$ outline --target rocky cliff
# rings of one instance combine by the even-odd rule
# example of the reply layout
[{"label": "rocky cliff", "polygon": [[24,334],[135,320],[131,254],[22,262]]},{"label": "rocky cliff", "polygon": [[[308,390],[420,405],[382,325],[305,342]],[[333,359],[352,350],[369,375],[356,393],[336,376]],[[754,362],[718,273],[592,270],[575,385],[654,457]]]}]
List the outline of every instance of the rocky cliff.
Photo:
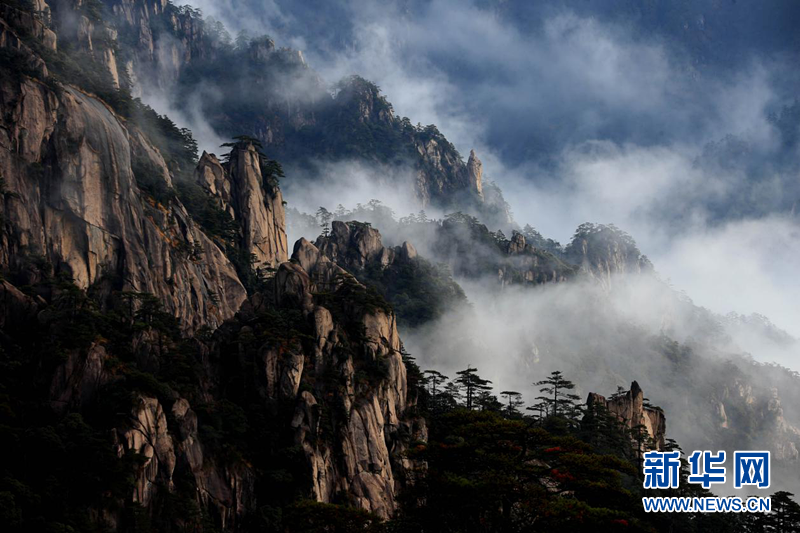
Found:
[{"label": "rocky cliff", "polygon": [[411,260],[417,258],[417,252],[411,243],[405,242],[400,246],[389,248],[383,246],[379,231],[366,224],[355,222],[346,223],[341,221],[333,221],[329,235],[320,236],[315,243],[320,253],[330,260],[340,265],[348,271],[361,271],[371,265],[375,265],[379,268],[384,269],[389,267],[397,260]]},{"label": "rocky cliff", "polygon": [[[235,229],[233,243],[214,235],[190,214],[174,190],[186,176],[172,164],[135,117],[124,117],[99,96],[50,73],[40,47],[57,50],[57,40],[42,14],[6,11],[2,4],[0,47],[21,62],[3,66],[0,88],[0,159],[2,232],[0,236],[0,343],[3,352],[26,362],[13,368],[14,381],[32,386],[19,400],[35,394],[47,399],[47,420],[81,422],[109,474],[115,473],[114,489],[103,497],[82,486],[74,512],[87,513],[91,521],[120,531],[134,528],[140,514],[157,523],[166,507],[177,500],[198,510],[197,522],[182,523],[179,527],[218,527],[225,530],[248,530],[260,523],[259,511],[274,503],[274,491],[286,489],[287,496],[350,504],[386,518],[394,514],[409,464],[402,451],[415,439],[425,440],[425,423],[412,416],[416,393],[410,389],[395,317],[388,304],[324,254],[301,242],[295,260],[289,263],[279,172],[252,142],[237,142],[223,162],[204,153],[193,176],[216,216],[227,216]],[[166,2],[113,1],[113,12],[138,28],[143,49],[152,49],[145,22],[172,10]],[[247,255],[263,279],[249,299],[231,255]],[[86,53],[98,50],[97,30],[82,22],[80,4],[76,13]],[[295,473],[271,478],[264,470],[294,465]],[[59,2],[52,15],[64,18],[71,6]],[[340,249],[344,257],[355,257],[344,240]],[[408,245],[396,253],[412,258],[414,249]],[[96,54],[94,62],[107,67],[104,54]],[[281,464],[281,453],[294,458]]]},{"label": "rocky cliff", "polygon": [[659,408],[645,405],[643,391],[635,380],[628,391],[617,394],[608,399],[596,393],[589,393],[587,400],[587,406],[601,405],[611,414],[616,417],[623,426],[635,432],[637,428],[644,428],[650,442],[642,441],[642,449],[665,450],[666,418],[663,411]]},{"label": "rocky cliff", "polygon": [[30,284],[45,274],[62,275],[74,280],[80,288],[107,292],[114,290],[153,293],[190,329],[206,325],[215,326],[233,315],[246,296],[230,262],[216,245],[196,226],[177,199],[165,205],[147,201],[139,192],[132,168],[139,161],[168,186],[169,172],[157,151],[135,129],[131,129],[103,102],[75,87],[50,85],[39,79],[6,75],[0,83],[0,105],[3,109],[0,166],[4,184],[2,214],[4,219],[0,267],[15,274],[18,284]]},{"label": "rocky cliff", "polygon": [[[266,35],[233,44],[223,27],[206,20],[191,7],[176,7],[165,0],[105,0],[104,20],[91,20],[84,15],[76,42],[103,60],[116,82],[137,96],[154,94],[171,99],[174,106],[195,113],[187,107],[196,103],[218,133],[230,136],[246,134],[258,139],[269,153],[291,168],[308,169],[315,161],[361,160],[371,165],[405,166],[415,175],[407,187],[417,196],[421,206],[435,205],[479,211],[484,208],[482,164],[473,150],[466,163],[452,144],[433,126],[413,126],[407,118],[396,117],[391,105],[374,84],[357,77],[342,79],[331,95],[325,82],[309,67],[300,51],[276,47],[275,42]],[[226,94],[225,100],[207,98],[209,93]],[[201,92],[203,97],[186,98]]]},{"label": "rocky cliff", "polygon": [[283,197],[274,177],[270,176],[262,166],[266,158],[250,143],[245,142],[237,144],[228,156],[228,160],[223,167],[213,154],[203,153],[195,173],[195,179],[206,192],[217,200],[218,207],[230,215],[239,228],[239,247],[252,257],[254,267],[259,268],[268,267],[272,268],[288,259],[288,254]]}]

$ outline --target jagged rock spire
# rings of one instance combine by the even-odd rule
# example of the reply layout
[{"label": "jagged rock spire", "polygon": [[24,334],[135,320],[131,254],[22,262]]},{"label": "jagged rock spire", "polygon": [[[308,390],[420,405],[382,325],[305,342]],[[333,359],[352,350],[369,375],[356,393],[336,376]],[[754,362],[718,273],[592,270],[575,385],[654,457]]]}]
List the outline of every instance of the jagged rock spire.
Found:
[{"label": "jagged rock spire", "polygon": [[196,181],[209,193],[216,197],[220,208],[229,213],[240,227],[241,247],[254,257],[254,267],[275,267],[288,260],[288,249],[282,193],[278,187],[266,183],[261,169],[261,156],[253,144],[244,142],[234,146],[228,163],[222,165],[213,154],[203,154],[195,174]]},{"label": "jagged rock spire", "polygon": [[586,405],[591,406],[596,404],[603,405],[611,413],[617,416],[621,423],[630,429],[638,426],[643,426],[654,443],[657,450],[663,450],[665,446],[666,424],[666,417],[661,409],[644,405],[644,394],[638,383],[633,381],[629,391],[608,399],[601,395],[593,392],[589,393]]},{"label": "jagged rock spire", "polygon": [[482,163],[477,156],[474,149],[472,149],[467,163],[467,173],[469,181],[469,185],[477,194],[483,200],[482,175]]}]

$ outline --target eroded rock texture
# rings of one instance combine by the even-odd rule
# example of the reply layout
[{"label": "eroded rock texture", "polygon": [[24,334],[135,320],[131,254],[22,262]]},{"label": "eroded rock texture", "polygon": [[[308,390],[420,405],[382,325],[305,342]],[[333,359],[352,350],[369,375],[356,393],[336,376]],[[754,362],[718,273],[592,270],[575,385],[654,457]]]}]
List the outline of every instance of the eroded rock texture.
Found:
[{"label": "eroded rock texture", "polygon": [[261,169],[264,158],[253,145],[246,143],[234,148],[229,157],[229,161],[223,166],[213,154],[203,153],[195,174],[197,182],[210,194],[217,198],[219,207],[231,215],[240,229],[240,247],[253,257],[255,268],[274,267],[288,259],[288,249],[285,225],[285,216],[282,193],[275,183],[270,183],[270,177]]},{"label": "eroded rock texture", "polygon": [[152,293],[191,331],[205,324],[214,328],[233,315],[247,295],[233,267],[220,249],[196,226],[177,199],[166,206],[141,197],[132,169],[132,162],[140,158],[168,186],[169,173],[157,150],[141,135],[128,129],[104,103],[70,86],[57,92],[35,79],[4,80],[0,84],[0,106],[4,109],[0,147],[0,172],[4,178],[2,247],[0,251],[0,267],[26,275],[32,262],[47,262],[57,272],[72,278],[81,289],[93,287]]},{"label": "eroded rock texture", "polygon": [[630,430],[639,427],[643,427],[652,441],[652,446],[646,443],[643,447],[663,450],[665,445],[666,427],[666,418],[663,411],[659,408],[644,405],[644,393],[635,380],[631,385],[630,390],[607,399],[603,396],[595,393],[590,393],[587,400],[587,405],[601,404],[626,427]]}]

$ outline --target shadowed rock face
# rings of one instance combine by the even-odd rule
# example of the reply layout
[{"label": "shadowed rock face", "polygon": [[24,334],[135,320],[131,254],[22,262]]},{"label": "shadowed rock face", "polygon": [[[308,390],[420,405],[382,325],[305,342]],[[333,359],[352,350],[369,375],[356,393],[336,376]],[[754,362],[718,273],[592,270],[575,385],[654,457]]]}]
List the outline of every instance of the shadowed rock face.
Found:
[{"label": "shadowed rock face", "polygon": [[4,111],[1,125],[6,133],[0,139],[0,172],[6,181],[2,210],[6,223],[1,236],[0,267],[26,275],[30,261],[45,260],[56,271],[71,277],[80,288],[111,289],[153,293],[189,332],[205,324],[214,328],[233,315],[247,296],[232,265],[219,248],[195,225],[179,201],[173,200],[166,206],[140,196],[131,164],[138,159],[169,187],[169,173],[158,151],[138,132],[128,130],[104,103],[69,86],[58,93],[39,82],[29,79],[0,81],[0,106]]},{"label": "shadowed rock face", "polygon": [[666,427],[666,417],[661,409],[645,406],[643,392],[635,380],[629,391],[615,397],[608,399],[601,395],[594,393],[590,393],[587,400],[587,405],[599,404],[604,406],[609,412],[616,416],[623,425],[629,429],[639,426],[643,426],[652,440],[656,450],[663,450],[665,445]]},{"label": "shadowed rock face", "polygon": [[252,144],[241,144],[234,148],[227,163],[222,165],[213,154],[203,153],[195,174],[196,181],[211,195],[217,198],[219,207],[230,214],[239,227],[241,248],[253,257],[255,268],[268,267],[273,268],[288,260],[288,248],[285,225],[285,213],[282,193],[276,185],[270,185],[262,172],[261,163],[262,157]]},{"label": "shadowed rock face", "polygon": [[[320,236],[316,242],[316,246],[322,255],[350,271],[358,272],[370,265],[376,265],[383,269],[388,268],[396,259],[407,260],[417,257],[417,253],[414,246],[405,241],[402,246],[390,248],[384,247],[379,231],[365,224],[353,222],[332,221],[331,230],[329,236]],[[303,254],[306,246],[301,244],[306,240],[302,239],[295,244],[295,253]]]},{"label": "shadowed rock face", "polygon": [[[213,340],[196,341],[203,356],[200,388],[205,402],[219,402],[219,364],[260,317],[268,298],[268,308],[300,313],[311,334],[300,342],[284,346],[265,333],[267,340],[252,349],[257,387],[262,399],[292,406],[290,422],[274,429],[288,434],[304,452],[309,470],[309,496],[329,503],[345,493],[360,507],[388,518],[397,509],[397,494],[411,465],[402,455],[411,437],[425,440],[425,423],[405,415],[411,404],[395,316],[387,309],[366,305],[356,296],[366,289],[309,242],[301,258],[289,263],[282,194],[262,173],[262,158],[252,145],[236,146],[226,164],[205,153],[195,173],[196,180],[239,225],[239,246],[255,257],[255,266],[277,268],[264,294],[247,295],[231,262],[215,242],[206,236],[176,197],[161,203],[139,189],[133,169],[147,169],[148,178],[169,191],[174,179],[162,155],[142,132],[122,120],[99,99],[68,85],[58,90],[32,78],[0,79],[0,175],[4,177],[0,269],[13,275],[0,286],[0,329],[12,331],[20,321],[30,326],[48,305],[47,296],[26,296],[11,283],[36,284],[46,262],[53,273],[72,278],[77,286],[106,298],[117,290],[154,294],[188,334],[204,326],[219,330]],[[174,392],[169,399],[139,392],[129,413],[119,413],[113,431],[113,446],[120,458],[130,451],[144,458],[136,473],[132,501],[150,509],[159,490],[176,491],[176,470],[190,474],[197,489],[196,501],[225,530],[237,530],[257,508],[256,473],[252,465],[220,456],[203,443],[192,402]],[[115,355],[101,339],[84,349],[69,351],[47,379],[47,401],[56,414],[85,411],[98,401],[102,391],[120,379],[111,367]],[[409,257],[415,254],[411,245],[388,251],[370,231],[355,236],[343,225],[338,250],[353,263],[375,260],[376,254]],[[115,2],[123,15],[138,22],[161,12],[164,3]],[[170,346],[147,346],[154,341],[145,334],[131,341],[148,365],[158,367],[160,357],[169,357]],[[344,409],[333,434],[319,415],[333,399]],[[348,284],[331,310],[316,294],[343,287]],[[4,25],[3,43],[18,46],[13,30]],[[380,374],[364,382],[364,368],[380,367]],[[113,527],[120,518],[109,512],[105,517]],[[30,51],[33,66],[45,64]],[[336,386],[330,384],[330,375],[337,375]]]},{"label": "shadowed rock face", "polygon": [[[332,391],[318,385],[314,391],[303,391],[298,397],[292,425],[297,443],[303,447],[311,467],[313,494],[318,501],[333,502],[338,492],[351,494],[359,506],[384,517],[391,516],[397,507],[396,496],[400,486],[397,464],[403,462],[400,454],[406,443],[399,436],[403,427],[406,434],[410,433],[412,422],[403,415],[409,403],[405,368],[401,353],[401,344],[393,314],[380,310],[365,311],[354,307],[350,317],[363,325],[364,337],[359,353],[352,356],[335,349],[346,336],[342,323],[320,304],[305,309],[314,324],[315,336],[312,353],[307,354],[305,368],[297,356],[283,357],[282,371],[269,371],[275,367],[276,352],[266,352],[265,357],[269,380],[274,384],[273,395],[295,397],[302,376],[316,378],[316,383],[321,383],[326,372],[334,371],[345,385],[335,393],[347,415],[335,443],[320,438],[322,431],[317,408],[318,398],[326,398]],[[310,295],[303,292],[320,290],[319,284],[311,281],[302,268],[284,265],[280,268],[291,277],[305,278],[300,281],[286,285],[299,292],[293,300],[310,301]],[[356,377],[357,369],[365,364],[383,364],[386,378],[368,392]],[[328,268],[339,269],[324,257],[311,270],[318,271]]]}]

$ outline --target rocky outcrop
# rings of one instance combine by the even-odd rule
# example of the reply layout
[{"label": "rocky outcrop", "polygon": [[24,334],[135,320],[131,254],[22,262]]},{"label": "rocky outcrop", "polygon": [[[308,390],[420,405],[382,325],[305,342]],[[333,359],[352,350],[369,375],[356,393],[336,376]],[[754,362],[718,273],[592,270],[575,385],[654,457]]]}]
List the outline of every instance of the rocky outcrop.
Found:
[{"label": "rocky outcrop", "polygon": [[[383,247],[380,232],[366,224],[358,222],[352,222],[332,221],[330,235],[319,237],[316,242],[316,246],[321,254],[331,261],[338,264],[349,271],[360,271],[371,265],[375,265],[382,269],[387,268],[397,260],[409,260],[417,257],[417,252],[410,243],[404,242],[402,246],[391,248]],[[307,253],[301,245],[302,240],[296,244],[295,253],[300,254]]]},{"label": "rocky outcrop", "polygon": [[587,399],[587,406],[601,405],[611,414],[617,417],[621,424],[630,430],[639,427],[644,427],[651,443],[641,443],[644,449],[664,450],[666,434],[666,418],[663,411],[659,408],[645,405],[643,392],[635,380],[631,385],[630,390],[616,395],[608,399],[596,393],[590,393]]},{"label": "rocky outcrop", "polygon": [[471,150],[467,164],[467,171],[468,181],[470,189],[474,190],[478,197],[483,198],[482,176],[483,172],[482,162],[478,158],[474,149]]},{"label": "rocky outcrop", "polygon": [[653,266],[647,257],[642,254],[631,237],[613,225],[593,224],[588,223],[580,225],[572,242],[566,247],[565,258],[572,263],[580,266],[583,273],[597,280],[605,287],[612,287],[613,279],[618,275],[624,275],[648,273],[653,272]]},{"label": "rocky outcrop", "polygon": [[272,177],[262,170],[263,157],[251,143],[239,143],[233,149],[226,164],[222,165],[213,154],[203,153],[195,174],[196,180],[206,192],[216,198],[220,208],[229,213],[240,228],[240,247],[253,257],[255,268],[268,267],[272,269],[288,259],[288,249],[285,224],[285,213],[282,193],[276,183],[271,183]]},{"label": "rocky outcrop", "polygon": [[[281,264],[274,278],[274,302],[268,301],[264,295],[254,295],[242,309],[237,321],[246,325],[234,335],[260,338],[262,329],[270,325],[258,323],[257,317],[269,306],[301,310],[310,327],[307,340],[282,343],[271,340],[253,350],[265,396],[274,400],[295,402],[291,425],[296,444],[302,447],[310,470],[310,495],[320,502],[333,502],[344,495],[355,505],[384,517],[392,516],[397,507],[397,497],[409,466],[402,456],[415,430],[419,439],[424,437],[424,422],[408,417],[407,411],[414,401],[409,395],[401,344],[394,315],[389,310],[366,303],[362,296],[367,290],[308,241],[302,240],[296,244],[292,262]],[[353,330],[363,332],[354,338]]]},{"label": "rocky outcrop", "polygon": [[415,185],[415,192],[422,208],[431,205],[451,208],[457,206],[470,211],[477,209],[483,202],[482,177],[482,164],[472,150],[468,164],[465,164],[453,145],[433,127],[430,133],[426,130],[411,138],[420,160],[417,166]]},{"label": "rocky outcrop", "polygon": [[554,256],[527,243],[524,235],[518,232],[514,232],[511,239],[507,242],[505,251],[506,253],[498,267],[498,280],[503,287],[514,284],[533,285],[537,284],[568,281],[574,274],[574,269]]},{"label": "rocky outcrop", "polygon": [[255,257],[255,266],[274,266],[288,259],[288,248],[285,227],[285,215],[281,191],[277,187],[269,185],[261,167],[261,156],[251,143],[236,149],[231,153],[228,168],[231,179],[234,210],[242,229],[243,238],[242,247]]},{"label": "rocky outcrop", "polygon": [[[221,250],[196,226],[177,199],[165,206],[141,195],[132,170],[132,162],[142,161],[166,182],[170,174],[157,150],[136,132],[129,131],[105,104],[73,87],[65,87],[58,92],[32,79],[23,78],[19,80],[3,79],[0,83],[3,134],[0,138],[0,174],[4,179],[2,214],[5,220],[0,251],[0,267],[24,277],[32,275],[29,266],[33,258],[42,258],[56,272],[70,277],[80,287],[146,292],[156,295],[189,331],[204,325],[215,327],[234,314],[246,296],[235,270]],[[29,284],[34,279],[19,279]]]}]

